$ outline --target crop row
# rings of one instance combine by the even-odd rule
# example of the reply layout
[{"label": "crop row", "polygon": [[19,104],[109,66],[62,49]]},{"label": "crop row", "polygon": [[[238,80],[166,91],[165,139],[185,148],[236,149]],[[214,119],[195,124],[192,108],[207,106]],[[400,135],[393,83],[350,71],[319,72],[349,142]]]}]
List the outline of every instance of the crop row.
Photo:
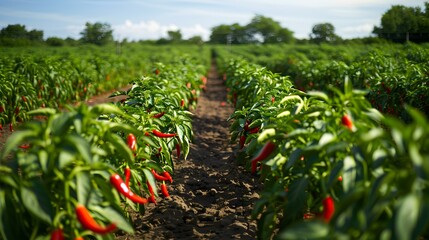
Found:
[{"label": "crop row", "polygon": [[134,232],[130,212],[134,211],[144,214],[145,205],[156,202],[158,197],[169,197],[168,184],[173,182],[174,172],[173,158],[186,158],[189,152],[189,146],[193,136],[190,109],[197,103],[200,92],[204,88],[206,67],[195,63],[190,58],[183,58],[174,64],[157,64],[155,73],[133,80],[130,90],[116,92],[111,96],[124,95],[125,99],[115,104],[102,104],[89,107],[84,104],[74,107],[66,106],[67,111],[59,111],[52,108],[41,108],[28,112],[29,116],[37,120],[28,121],[10,136],[1,153],[0,178],[0,235],[2,239],[82,239],[90,236],[94,239],[114,239],[113,232],[118,230],[130,233]]},{"label": "crop row", "polygon": [[313,90],[327,91],[330,85],[343,89],[344,78],[348,78],[354,87],[368,91],[367,98],[373,106],[382,112],[401,117],[407,121],[410,117],[402,107],[405,104],[410,105],[429,115],[429,106],[426,100],[429,96],[429,52],[427,47],[413,44],[401,45],[392,45],[384,44],[380,45],[360,46],[361,45],[342,46],[281,46],[255,47],[244,46],[233,48],[228,52],[220,47],[216,48],[222,58],[229,59],[233,56],[241,56],[248,61],[267,67],[271,71],[291,77],[296,87],[302,91]]},{"label": "crop row", "polygon": [[226,83],[229,89],[230,100],[237,108],[230,118],[231,124],[231,142],[237,143],[239,162],[246,165],[252,174],[256,174],[265,185],[251,215],[258,223],[258,239],[416,239],[420,237],[428,237],[429,231],[428,227],[429,219],[425,213],[429,207],[428,196],[429,157],[429,123],[422,113],[410,107],[406,107],[411,120],[407,124],[396,118],[380,113],[366,98],[366,92],[352,88],[351,82],[346,79],[343,90],[332,86],[325,91],[313,91],[303,92],[295,88],[290,79],[271,72],[261,67],[242,61],[230,61],[226,73]]},{"label": "crop row", "polygon": [[176,56],[180,56],[187,52],[196,52],[191,56],[196,58],[203,64],[208,64],[203,56],[208,56],[207,52],[197,51],[190,47],[178,47],[174,49],[167,47],[158,47],[130,44],[129,46],[123,47],[120,54],[115,54],[113,49],[107,47],[101,48],[52,48],[32,48],[27,50],[23,49],[4,49],[4,53],[0,59],[0,117],[0,131],[4,124],[9,124],[11,131],[17,122],[28,120],[27,112],[40,107],[60,108],[66,105],[87,100],[94,95],[106,92],[116,88],[124,86],[137,76],[149,73],[155,70],[153,66],[157,62],[167,63],[176,61]]}]

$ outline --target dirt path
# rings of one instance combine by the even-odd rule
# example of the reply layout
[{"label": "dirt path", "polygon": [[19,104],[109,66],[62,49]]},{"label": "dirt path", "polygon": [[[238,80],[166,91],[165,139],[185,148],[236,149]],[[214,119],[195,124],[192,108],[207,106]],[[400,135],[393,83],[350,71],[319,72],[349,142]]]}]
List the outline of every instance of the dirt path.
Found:
[{"label": "dirt path", "polygon": [[255,239],[256,223],[249,219],[254,203],[259,197],[256,191],[257,179],[253,179],[248,173],[234,162],[232,146],[229,142],[229,134],[228,130],[229,124],[226,120],[234,110],[229,105],[221,107],[221,102],[226,100],[226,89],[221,79],[217,78],[216,69],[213,65],[208,77],[207,91],[200,96],[198,106],[194,113],[193,125],[195,136],[188,159],[176,161],[176,166],[173,184],[169,184],[171,199],[160,199],[156,207],[152,204],[148,206],[147,211],[143,216],[135,216],[134,221],[136,232],[133,236],[122,236],[117,239]]}]

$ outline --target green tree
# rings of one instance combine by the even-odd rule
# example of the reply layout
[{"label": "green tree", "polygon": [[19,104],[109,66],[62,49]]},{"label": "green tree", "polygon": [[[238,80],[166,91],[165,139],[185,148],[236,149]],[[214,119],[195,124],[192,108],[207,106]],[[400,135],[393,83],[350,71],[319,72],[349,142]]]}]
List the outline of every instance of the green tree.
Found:
[{"label": "green tree", "polygon": [[82,36],[81,40],[83,43],[87,43],[99,45],[104,45],[113,41],[113,31],[108,23],[103,23],[97,22],[93,24],[92,24],[88,22],[85,25],[85,29],[80,33]]},{"label": "green tree", "polygon": [[25,25],[15,24],[13,25],[9,25],[1,30],[0,33],[0,37],[4,38],[23,39],[27,38],[27,31]]},{"label": "green tree", "polygon": [[195,36],[191,37],[186,41],[190,43],[199,45],[204,43],[204,42],[201,36]]},{"label": "green tree", "polygon": [[272,43],[278,43],[282,42],[289,43],[294,40],[293,36],[293,32],[287,29],[282,27],[279,22],[276,21],[271,18],[260,15],[256,15],[246,27],[247,28],[247,32],[251,34],[253,38],[253,40],[260,41],[265,44]]},{"label": "green tree", "polygon": [[335,42],[341,40],[339,36],[335,34],[335,27],[330,23],[321,23],[313,26],[312,31],[310,35],[310,40],[311,42],[319,44],[325,42]]},{"label": "green tree", "polygon": [[168,38],[167,38],[170,42],[175,43],[180,42],[182,39],[182,34],[180,30],[173,31],[171,30],[167,32],[168,36]]},{"label": "green tree", "polygon": [[43,31],[37,30],[35,30],[27,31],[25,25],[15,24],[11,25],[9,25],[1,30],[0,33],[0,45],[11,46],[17,46],[34,45],[35,43],[39,43],[43,42]]},{"label": "green tree", "polygon": [[232,25],[228,25],[222,24],[223,25],[216,26],[212,28],[212,30],[209,41],[210,43],[223,44],[231,43],[231,39],[233,34],[233,30],[231,26]]},{"label": "green tree", "polygon": [[387,12],[382,15],[381,20],[381,24],[379,27],[375,26],[372,32],[378,36],[378,37],[387,39],[396,42],[414,41],[417,42],[425,42],[429,41],[429,3],[425,1],[425,11],[423,11],[418,7],[408,7],[400,5],[396,5],[391,7]]},{"label": "green tree", "polygon": [[65,45],[65,41],[62,39],[58,37],[50,37],[46,39],[46,44],[50,46],[54,46],[56,47],[63,46]]}]

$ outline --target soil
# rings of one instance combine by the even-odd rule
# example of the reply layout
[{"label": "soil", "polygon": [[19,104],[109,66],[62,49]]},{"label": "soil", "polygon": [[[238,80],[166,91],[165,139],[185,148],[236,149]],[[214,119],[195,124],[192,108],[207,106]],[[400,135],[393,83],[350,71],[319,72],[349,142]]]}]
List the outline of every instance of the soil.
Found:
[{"label": "soil", "polygon": [[[222,79],[218,77],[216,66],[212,65],[208,77],[207,87],[198,100],[198,107],[193,111],[193,130],[195,135],[188,158],[184,160],[175,158],[174,182],[168,185],[170,198],[157,197],[157,204],[148,204],[144,215],[131,213],[135,234],[117,233],[116,239],[124,240],[147,239],[256,239],[256,222],[249,218],[255,202],[259,197],[259,186],[258,179],[252,177],[248,170],[236,163],[237,145],[229,142],[229,124],[226,120],[234,110],[226,101],[226,88]],[[121,98],[109,99],[105,98],[111,94],[110,93],[91,99],[88,104],[117,101]],[[0,141],[10,134],[6,128]]]}]

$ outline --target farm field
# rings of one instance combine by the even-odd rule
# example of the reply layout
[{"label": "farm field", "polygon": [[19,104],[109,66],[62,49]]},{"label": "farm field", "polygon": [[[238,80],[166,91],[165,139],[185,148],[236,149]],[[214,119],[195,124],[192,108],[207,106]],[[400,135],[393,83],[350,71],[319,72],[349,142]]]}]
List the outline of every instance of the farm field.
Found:
[{"label": "farm field", "polygon": [[[429,125],[427,116],[429,112],[429,51],[426,45],[305,45],[227,46],[214,45],[194,46],[179,45],[147,46],[133,43],[122,47],[120,55],[114,47],[93,49],[51,48],[6,49],[6,54],[0,58],[0,83],[9,84],[1,90],[1,146],[0,211],[1,237],[8,239],[18,233],[24,238],[47,239],[56,233],[71,239],[81,237],[92,239],[298,239],[304,236],[310,239],[415,239],[428,237],[428,218],[423,214],[428,208],[427,177],[429,173]],[[11,227],[11,219],[20,224]]]}]

